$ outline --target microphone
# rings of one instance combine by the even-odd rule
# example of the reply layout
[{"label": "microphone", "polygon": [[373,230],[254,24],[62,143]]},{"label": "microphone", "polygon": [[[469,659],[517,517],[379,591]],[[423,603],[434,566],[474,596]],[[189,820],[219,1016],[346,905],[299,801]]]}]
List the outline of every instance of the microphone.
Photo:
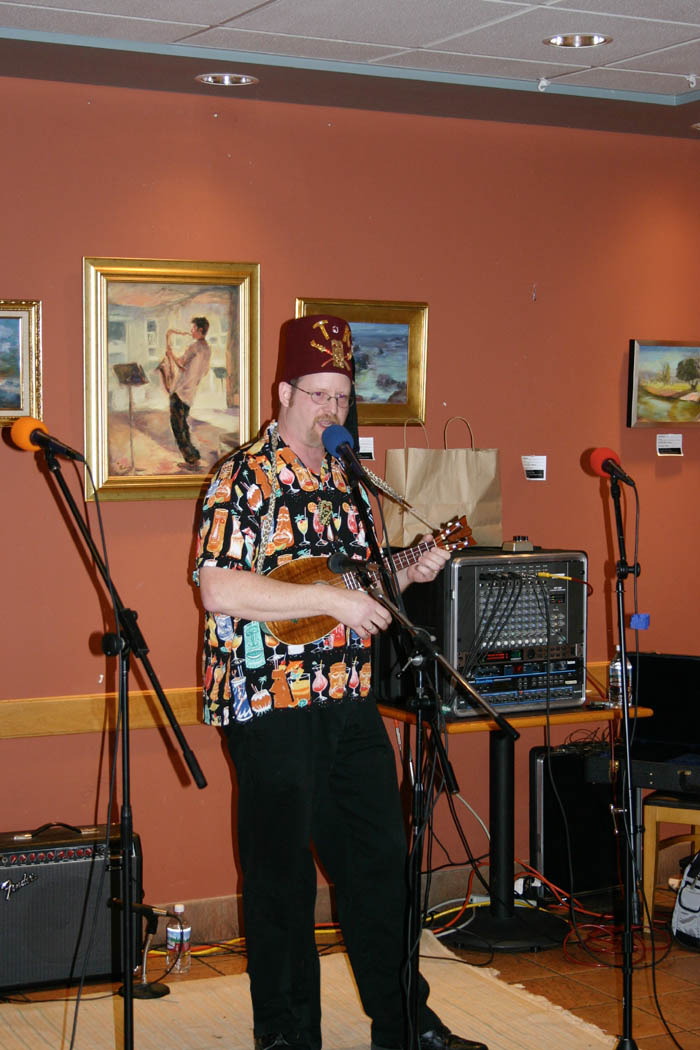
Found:
[{"label": "microphone", "polygon": [[602,477],[608,476],[613,477],[632,487],[635,487],[635,481],[622,469],[619,456],[612,449],[603,447],[595,449],[591,454],[590,459],[591,469],[597,474]]},{"label": "microphone", "polygon": [[334,574],[341,575],[366,571],[378,568],[374,562],[351,558],[341,552],[336,552],[327,557],[327,568]]},{"label": "microphone", "polygon": [[352,436],[346,428],[338,424],[334,424],[324,429],[322,439],[325,450],[337,459],[341,460],[347,469],[357,480],[361,480],[368,484],[372,484],[359,460],[355,454],[353,446],[354,444]]},{"label": "microphone", "polygon": [[[179,917],[172,911],[157,907],[144,904],[132,903],[131,910],[148,918],[155,916],[165,916],[175,919]],[[124,908],[124,902],[118,898],[112,898],[111,904],[120,908]]]},{"label": "microphone", "polygon": [[79,462],[85,462],[84,457],[81,453],[53,437],[49,435],[47,427],[42,421],[26,415],[14,421],[10,430],[11,438],[15,445],[21,449],[29,451],[38,451],[43,449],[47,452],[51,452]]}]

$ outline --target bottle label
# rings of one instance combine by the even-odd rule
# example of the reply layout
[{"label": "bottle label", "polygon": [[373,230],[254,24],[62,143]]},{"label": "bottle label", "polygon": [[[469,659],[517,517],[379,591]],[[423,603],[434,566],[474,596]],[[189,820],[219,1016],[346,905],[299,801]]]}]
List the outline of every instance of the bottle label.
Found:
[{"label": "bottle label", "polygon": [[191,934],[191,926],[185,926],[181,929],[178,927],[168,927],[166,933],[166,946],[167,950],[177,950],[181,944],[181,951],[189,950]]}]

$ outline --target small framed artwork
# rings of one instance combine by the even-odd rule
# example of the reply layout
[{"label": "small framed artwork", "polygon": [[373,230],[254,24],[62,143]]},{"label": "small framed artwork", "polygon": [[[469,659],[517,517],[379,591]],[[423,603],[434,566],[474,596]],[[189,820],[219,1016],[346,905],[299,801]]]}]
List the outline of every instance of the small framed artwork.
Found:
[{"label": "small framed artwork", "polygon": [[685,343],[662,340],[630,340],[630,349],[627,423],[628,427],[695,424],[700,424],[700,339],[695,343]]},{"label": "small framed artwork", "polygon": [[37,300],[0,300],[0,426],[11,426],[16,419],[27,416],[42,420],[41,330],[41,302]]},{"label": "small framed artwork", "polygon": [[346,319],[352,328],[355,365],[355,385],[359,426],[399,425],[411,420],[423,422],[425,418],[428,307],[427,303],[364,300],[296,298],[296,316],[326,313]]},{"label": "small framed artwork", "polygon": [[[256,434],[259,424],[259,264],[162,260],[86,258],[84,262],[85,448],[97,492],[103,500],[193,498],[201,493],[219,460]],[[86,494],[90,499],[95,492],[86,477]]]}]

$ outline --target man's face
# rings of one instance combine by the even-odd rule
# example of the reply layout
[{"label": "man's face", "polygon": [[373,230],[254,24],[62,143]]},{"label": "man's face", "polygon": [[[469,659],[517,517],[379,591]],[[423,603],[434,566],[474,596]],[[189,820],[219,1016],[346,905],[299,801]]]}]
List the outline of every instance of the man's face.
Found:
[{"label": "man's face", "polygon": [[[280,383],[279,391],[280,403],[280,421],[289,436],[287,440],[297,441],[310,448],[322,447],[323,432],[329,425],[345,423],[349,409],[348,399],[351,389],[351,379],[339,373],[316,373],[295,379],[292,384],[284,382]],[[322,394],[329,395],[334,398],[318,405]],[[338,396],[344,396],[346,403],[340,404],[334,399]]]},{"label": "man's face", "polygon": [[204,334],[202,330],[195,323],[191,323],[191,335],[193,338],[198,340],[204,338]]}]

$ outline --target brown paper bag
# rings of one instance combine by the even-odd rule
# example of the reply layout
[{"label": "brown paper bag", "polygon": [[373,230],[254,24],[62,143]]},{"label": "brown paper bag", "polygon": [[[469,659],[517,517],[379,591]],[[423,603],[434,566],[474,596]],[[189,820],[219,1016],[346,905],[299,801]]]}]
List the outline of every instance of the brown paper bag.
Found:
[{"label": "brown paper bag", "polygon": [[[407,431],[404,423],[404,449],[388,449],[386,455],[386,480],[419,514],[436,528],[456,516],[466,515],[476,543],[483,546],[502,546],[502,503],[498,449],[476,449],[470,423],[463,417],[456,416],[448,419],[444,429],[444,449],[407,448]],[[402,547],[410,545],[427,530],[415,516],[386,497],[382,504],[391,545]],[[471,448],[447,448],[447,429],[455,419],[465,423],[469,431]],[[427,443],[427,433],[420,420],[408,420],[420,423]]]}]

